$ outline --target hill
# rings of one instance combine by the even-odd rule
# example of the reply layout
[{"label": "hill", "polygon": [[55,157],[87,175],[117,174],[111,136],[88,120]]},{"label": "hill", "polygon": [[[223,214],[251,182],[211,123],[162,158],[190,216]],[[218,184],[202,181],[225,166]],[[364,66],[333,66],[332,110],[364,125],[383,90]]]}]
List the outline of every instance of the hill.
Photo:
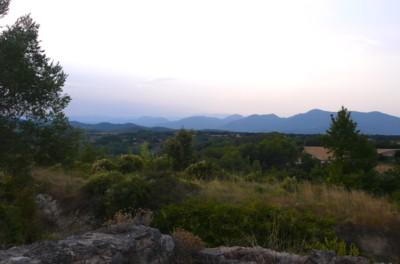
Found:
[{"label": "hill", "polygon": [[[199,130],[219,130],[235,132],[275,132],[299,134],[317,134],[324,133],[329,127],[331,120],[331,116],[337,113],[316,109],[304,113],[298,114],[288,117],[280,117],[274,114],[242,116],[240,115],[232,115],[224,118],[220,118],[204,116],[192,116],[174,121],[170,121],[161,117],[146,117],[135,120],[138,122],[132,123],[116,124],[110,123],[88,124],[77,122],[73,122],[74,126],[90,130],[112,132],[129,132],[151,128],[182,129],[180,128]],[[363,134],[378,135],[400,135],[400,118],[398,117],[379,112],[368,112],[368,113],[353,111],[352,116],[353,120],[357,122],[360,130]]]}]

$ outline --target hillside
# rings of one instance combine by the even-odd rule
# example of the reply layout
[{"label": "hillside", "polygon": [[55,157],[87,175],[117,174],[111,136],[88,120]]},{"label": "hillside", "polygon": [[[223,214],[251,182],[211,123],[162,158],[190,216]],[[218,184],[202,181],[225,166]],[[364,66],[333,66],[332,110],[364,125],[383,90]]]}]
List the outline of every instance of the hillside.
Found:
[{"label": "hillside", "polygon": [[[90,125],[78,122],[73,122],[74,126],[86,129],[98,131],[122,131],[124,132],[156,127],[160,128],[177,129],[181,128],[198,130],[221,130],[235,132],[275,132],[299,134],[317,134],[324,133],[328,128],[331,121],[331,116],[336,113],[315,109],[305,113],[297,114],[290,117],[280,117],[274,114],[259,115],[257,114],[248,116],[232,115],[224,118],[220,118],[204,116],[193,116],[173,121],[168,121],[167,119],[159,117],[145,117],[136,119],[137,122],[120,124],[105,123],[93,124]],[[357,122],[361,133],[373,135],[377,134],[382,135],[400,135],[400,118],[379,112],[368,112],[368,113],[353,111],[352,116],[353,120]]]}]

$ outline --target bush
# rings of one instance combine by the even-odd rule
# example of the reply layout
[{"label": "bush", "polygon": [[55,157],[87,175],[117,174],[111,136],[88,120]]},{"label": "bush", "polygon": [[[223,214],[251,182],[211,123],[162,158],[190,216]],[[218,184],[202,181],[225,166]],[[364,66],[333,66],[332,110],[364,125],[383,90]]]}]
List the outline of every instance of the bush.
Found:
[{"label": "bush", "polygon": [[177,229],[173,232],[172,236],[174,240],[175,244],[175,262],[178,264],[190,264],[194,262],[192,255],[201,250],[204,249],[204,242],[198,237],[189,232],[182,229]]},{"label": "bush", "polygon": [[22,244],[32,242],[36,240],[40,237],[40,231],[38,219],[36,212],[36,207],[34,199],[34,194],[32,188],[27,186],[21,185],[16,182],[14,177],[5,176],[0,174],[0,249],[3,248],[18,244]]},{"label": "bush", "polygon": [[170,159],[166,156],[161,156],[150,160],[149,164],[148,165],[148,169],[151,171],[159,171],[157,172],[164,171],[168,171],[172,169],[172,163]]},{"label": "bush", "polygon": [[205,161],[200,161],[189,166],[185,171],[186,175],[190,178],[192,179],[205,180],[211,180],[219,178],[223,178],[223,173],[215,164]]},{"label": "bush", "polygon": [[144,166],[144,162],[142,158],[140,156],[134,155],[121,155],[118,160],[118,169],[123,173],[130,173],[142,170]]},{"label": "bush", "polygon": [[125,177],[121,180],[110,186],[106,192],[105,195],[106,214],[109,216],[113,215],[119,211],[123,211],[133,213],[135,209],[140,207],[144,208],[148,208],[148,202],[151,198],[149,190],[149,184],[144,179],[134,176],[136,177]]},{"label": "bush", "polygon": [[136,208],[158,209],[165,205],[178,202],[184,199],[191,193],[195,191],[193,185],[185,183],[169,174],[157,173],[151,173],[145,177],[141,177],[134,175],[126,174],[124,175],[119,172],[104,172],[91,176],[83,187],[83,192],[87,198],[89,208],[101,219],[108,218],[117,212],[122,211],[128,213],[132,213]]},{"label": "bush", "polygon": [[157,172],[147,173],[146,179],[149,183],[149,191],[151,199],[147,203],[149,208],[153,210],[157,210],[164,206],[168,204],[176,203],[180,202],[189,196],[196,193],[199,188],[193,184],[185,182],[181,180],[175,176],[169,173]]},{"label": "bush", "polygon": [[183,228],[202,238],[209,246],[219,246],[223,245],[228,246],[252,246],[256,245],[279,250],[296,249],[302,251],[306,243],[314,243],[322,241],[326,238],[331,239],[335,238],[334,221],[327,218],[319,218],[308,212],[300,212],[289,209],[280,209],[261,204],[254,204],[248,203],[240,205],[235,205],[211,201],[189,200],[180,204],[170,205],[163,208],[157,215],[155,219],[155,225],[164,232],[171,232],[178,228]]},{"label": "bush", "polygon": [[121,181],[125,177],[121,173],[117,172],[104,172],[91,176],[82,188],[83,192],[87,198],[86,200],[89,204],[89,208],[94,212],[96,216],[101,217],[101,218],[106,216],[107,207],[107,203],[106,194],[110,187],[117,183]]},{"label": "bush", "polygon": [[102,159],[95,161],[92,166],[92,173],[104,172],[111,171],[115,170],[117,167],[111,160],[107,159]]}]

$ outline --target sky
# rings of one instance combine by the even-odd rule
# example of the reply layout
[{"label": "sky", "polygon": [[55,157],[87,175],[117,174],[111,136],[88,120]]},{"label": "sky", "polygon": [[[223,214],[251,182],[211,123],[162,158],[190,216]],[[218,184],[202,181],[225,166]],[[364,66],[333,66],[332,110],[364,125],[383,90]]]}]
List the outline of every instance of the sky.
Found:
[{"label": "sky", "polygon": [[333,111],[337,110],[343,105],[353,110],[364,111],[380,111],[400,116],[400,8],[400,1],[396,0],[170,0],[12,0],[9,15],[0,21],[0,25],[13,23],[19,16],[29,13],[41,25],[40,36],[43,48],[48,56],[61,64],[69,76],[64,89],[73,99],[66,113],[71,116],[97,116],[120,117],[154,116],[177,117],[201,114],[214,115],[235,114],[261,114],[274,113],[284,117],[316,108]]}]

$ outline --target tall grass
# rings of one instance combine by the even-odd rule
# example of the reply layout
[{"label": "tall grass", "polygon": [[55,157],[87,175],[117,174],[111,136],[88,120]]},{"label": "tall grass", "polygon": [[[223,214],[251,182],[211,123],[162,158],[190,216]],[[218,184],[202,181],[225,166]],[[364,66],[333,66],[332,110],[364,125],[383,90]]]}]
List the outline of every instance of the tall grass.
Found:
[{"label": "tall grass", "polygon": [[64,200],[76,196],[86,179],[88,174],[79,170],[69,170],[67,171],[62,168],[63,167],[55,166],[54,167],[44,168],[34,168],[32,174],[36,184],[38,185],[40,191],[47,193],[51,195],[57,200]]},{"label": "tall grass", "polygon": [[212,199],[223,202],[241,203],[242,202],[252,201],[265,202],[266,204],[284,207],[296,208],[300,210],[312,210],[316,215],[333,217],[340,223],[349,223],[362,226],[389,229],[400,226],[400,213],[398,209],[385,198],[375,197],[365,192],[356,190],[350,191],[340,187],[323,184],[299,183],[293,183],[288,187],[288,183],[260,183],[240,181],[221,181],[217,180],[209,182],[197,182],[202,188],[200,195],[206,199]]}]

